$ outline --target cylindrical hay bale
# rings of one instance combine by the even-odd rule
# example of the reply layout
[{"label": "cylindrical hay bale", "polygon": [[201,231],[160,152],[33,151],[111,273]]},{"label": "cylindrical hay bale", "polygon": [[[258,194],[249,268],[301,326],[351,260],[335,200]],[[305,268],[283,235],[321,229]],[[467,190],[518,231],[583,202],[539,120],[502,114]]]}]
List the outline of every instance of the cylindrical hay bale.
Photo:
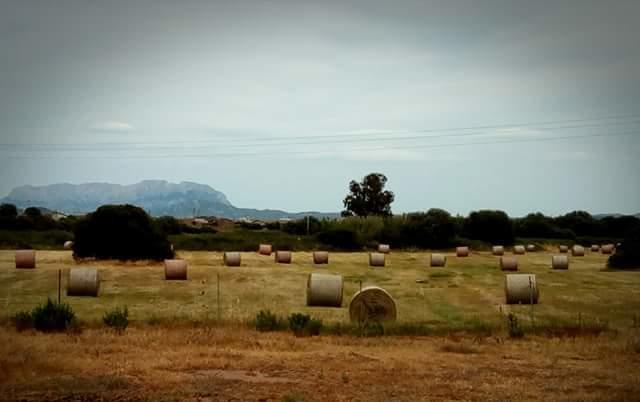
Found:
[{"label": "cylindrical hay bale", "polygon": [[241,265],[241,256],[240,252],[225,252],[223,256],[224,265],[231,267],[236,267]]},{"label": "cylindrical hay bale", "polygon": [[606,244],[601,247],[601,250],[602,254],[612,254],[612,253],[614,250],[615,246],[612,244]]},{"label": "cylindrical hay bale", "polygon": [[596,252],[600,251],[600,246],[596,244],[592,245],[591,245],[590,249],[592,252]]},{"label": "cylindrical hay bale", "polygon": [[536,250],[536,246],[533,244],[528,244],[526,247],[526,251],[529,252],[534,252]]},{"label": "cylindrical hay bale", "polygon": [[380,287],[374,286],[368,286],[356,293],[352,298],[349,307],[350,320],[353,322],[372,322],[395,321],[397,315],[395,302],[389,293]]},{"label": "cylindrical hay bale", "polygon": [[282,251],[280,250],[275,252],[275,262],[278,263],[286,264],[290,264],[292,260],[292,253],[289,251]]},{"label": "cylindrical hay bale", "polygon": [[526,250],[524,245],[515,245],[513,249],[514,254],[522,255],[526,253],[525,252]]},{"label": "cylindrical hay bale", "polygon": [[67,296],[90,296],[97,297],[99,292],[99,287],[100,283],[98,269],[94,268],[70,268],[67,287]]},{"label": "cylindrical hay bale", "polygon": [[36,267],[36,254],[35,250],[16,250],[15,255],[15,267],[19,269],[32,269]]},{"label": "cylindrical hay bale", "polygon": [[379,244],[378,247],[378,252],[386,254],[390,252],[390,245],[386,244]]},{"label": "cylindrical hay bale", "polygon": [[313,273],[311,273],[308,278],[307,287],[307,306],[341,307],[343,296],[343,277],[340,275]]},{"label": "cylindrical hay bale", "polygon": [[497,256],[501,256],[504,255],[504,247],[502,246],[494,246],[493,245],[492,250],[493,255]]},{"label": "cylindrical hay bale", "polygon": [[314,264],[328,264],[329,260],[329,253],[326,251],[314,251],[313,254],[313,260]]},{"label": "cylindrical hay bale", "polygon": [[446,264],[446,256],[442,254],[431,254],[430,261],[430,266],[433,267],[444,267]]},{"label": "cylindrical hay bale", "polygon": [[572,249],[572,255],[575,257],[584,256],[585,254],[584,247],[583,247],[579,245],[574,245]]},{"label": "cylindrical hay bale", "polygon": [[165,259],[165,280],[187,280],[187,261],[180,259]]},{"label": "cylindrical hay bale", "polygon": [[516,271],[518,270],[518,266],[517,259],[514,257],[504,256],[500,258],[500,262],[499,264],[502,271]]},{"label": "cylindrical hay bale", "polygon": [[536,276],[532,274],[509,274],[505,276],[505,288],[506,304],[538,304],[539,292],[536,282]]},{"label": "cylindrical hay bale", "polygon": [[557,256],[552,256],[552,269],[568,270],[569,266],[569,259],[567,255],[555,255]]},{"label": "cylindrical hay bale", "polygon": [[272,252],[272,246],[269,244],[260,244],[259,247],[258,253],[261,255],[265,255],[270,256]]},{"label": "cylindrical hay bale", "polygon": [[567,247],[569,246],[564,245],[560,245],[559,248],[559,252],[562,253],[567,253],[569,248]]},{"label": "cylindrical hay bale", "polygon": [[72,241],[66,241],[65,243],[64,241],[63,248],[66,250],[71,250],[73,247],[74,242]]},{"label": "cylindrical hay bale", "polygon": [[373,267],[384,267],[385,265],[385,254],[379,253],[375,253],[375,252],[369,254],[369,265]]},{"label": "cylindrical hay bale", "polygon": [[469,247],[463,246],[461,246],[456,248],[456,256],[459,257],[468,257],[469,255]]}]

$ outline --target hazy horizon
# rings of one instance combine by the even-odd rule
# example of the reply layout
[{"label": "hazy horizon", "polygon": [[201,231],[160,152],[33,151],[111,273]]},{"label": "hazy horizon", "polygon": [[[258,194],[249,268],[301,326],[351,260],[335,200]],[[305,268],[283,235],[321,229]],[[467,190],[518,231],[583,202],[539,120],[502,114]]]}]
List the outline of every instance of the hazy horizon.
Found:
[{"label": "hazy horizon", "polygon": [[328,2],[284,1],[200,2],[116,1],[93,3],[65,0],[54,2],[28,0],[6,3],[0,16],[0,44],[4,56],[0,64],[0,195],[20,185],[98,182],[132,184],[147,179],[204,183],[224,193],[235,206],[292,211],[340,211],[350,181],[376,171],[388,176],[388,189],[395,193],[394,214],[438,207],[463,216],[475,209],[500,209],[515,217],[534,211],[556,216],[576,209],[600,213],[640,213],[640,50],[639,1],[559,1],[548,4],[526,1],[403,1],[360,1]]}]

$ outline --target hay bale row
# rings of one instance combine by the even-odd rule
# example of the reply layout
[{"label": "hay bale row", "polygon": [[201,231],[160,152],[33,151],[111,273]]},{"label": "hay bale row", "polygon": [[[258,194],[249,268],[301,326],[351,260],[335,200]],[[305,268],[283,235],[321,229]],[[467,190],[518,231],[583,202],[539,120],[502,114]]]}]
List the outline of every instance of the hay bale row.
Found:
[{"label": "hay bale row", "polygon": [[36,250],[16,250],[15,255],[15,267],[18,269],[34,269],[36,266]]},{"label": "hay bale row", "polygon": [[379,244],[378,247],[378,252],[386,254],[390,252],[390,245],[386,244]]},{"label": "hay bale row", "polygon": [[258,253],[261,255],[265,255],[270,256],[272,253],[272,245],[268,244],[260,244],[259,246]]},{"label": "hay bale row", "polygon": [[499,245],[492,247],[492,251],[493,255],[497,256],[501,256],[504,255],[504,247]]},{"label": "hay bale row", "polygon": [[516,271],[518,270],[518,266],[517,259],[514,257],[508,256],[504,256],[500,258],[499,263],[500,269],[503,271]]},{"label": "hay bale row", "polygon": [[98,297],[99,289],[100,282],[98,270],[95,268],[70,268],[69,273],[67,287],[67,296],[87,296]]},{"label": "hay bale row", "polygon": [[564,245],[560,245],[559,248],[559,252],[562,253],[567,253],[569,249],[568,246]]},{"label": "hay bale row", "polygon": [[574,245],[572,248],[572,256],[577,257],[581,257],[585,255],[585,252],[584,247],[583,247],[579,245]]},{"label": "hay bale row", "polygon": [[63,248],[66,250],[71,250],[73,248],[74,242],[72,241],[66,241],[65,243],[64,241]]},{"label": "hay bale row", "polygon": [[275,252],[275,261],[276,263],[285,264],[290,264],[292,260],[292,255],[291,251],[287,251],[279,250]]},{"label": "hay bale row", "polygon": [[167,259],[164,261],[165,269],[165,280],[187,280],[187,261],[180,259]]},{"label": "hay bale row", "polygon": [[380,287],[374,286],[368,286],[355,293],[351,300],[349,307],[349,314],[351,322],[361,323],[366,322],[372,322],[395,321],[397,313],[395,301],[389,293]]},{"label": "hay bale row", "polygon": [[307,287],[307,306],[341,307],[343,296],[343,277],[340,275],[312,273],[308,276]]},{"label": "hay bale row", "polygon": [[376,253],[374,252],[369,254],[369,265],[373,267],[384,267],[385,265],[385,254],[381,253]]},{"label": "hay bale row", "polygon": [[507,304],[538,304],[539,293],[536,282],[536,276],[532,274],[509,274],[505,276],[505,296]]},{"label": "hay bale row", "polygon": [[313,260],[314,264],[328,264],[329,260],[329,253],[326,251],[314,251],[313,254]]},{"label": "hay bale row", "polygon": [[567,255],[554,255],[556,256],[552,256],[552,269],[567,270],[569,267],[569,259]]},{"label": "hay bale row", "polygon": [[528,252],[532,252],[536,251],[536,246],[533,244],[528,244],[526,247],[526,251]]},{"label": "hay bale row", "polygon": [[596,252],[600,251],[600,246],[596,244],[592,244],[594,245],[591,245],[590,249],[592,252]]},{"label": "hay bale row", "polygon": [[456,248],[456,256],[459,257],[468,257],[469,255],[469,247],[463,246],[461,246]]},{"label": "hay bale row", "polygon": [[521,255],[525,254],[526,250],[524,245],[515,245],[513,249],[514,254]]},{"label": "hay bale row", "polygon": [[224,265],[231,267],[236,267],[241,265],[241,253],[239,252],[224,252],[223,257],[223,261]]},{"label": "hay bale row", "polygon": [[443,267],[446,265],[446,261],[447,259],[445,255],[441,254],[431,254],[430,259],[430,266],[433,267]]}]

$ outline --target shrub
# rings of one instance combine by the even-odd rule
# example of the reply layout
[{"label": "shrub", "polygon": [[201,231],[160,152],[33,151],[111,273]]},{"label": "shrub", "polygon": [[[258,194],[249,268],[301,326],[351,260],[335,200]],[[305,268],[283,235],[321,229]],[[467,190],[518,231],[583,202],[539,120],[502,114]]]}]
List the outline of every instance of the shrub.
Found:
[{"label": "shrub", "polygon": [[515,240],[513,228],[513,224],[505,212],[494,210],[473,211],[466,220],[464,227],[465,234],[472,239],[482,240],[493,244],[512,245]]},{"label": "shrub", "polygon": [[76,323],[75,314],[70,306],[65,303],[55,303],[49,297],[46,303],[38,306],[33,309],[31,313],[34,328],[40,331],[45,332],[62,331],[70,328]]},{"label": "shrub", "polygon": [[616,249],[614,254],[608,259],[608,267],[612,268],[629,269],[640,269],[640,228],[637,228],[632,231]]},{"label": "shrub", "polygon": [[23,311],[17,313],[11,317],[11,321],[15,327],[17,331],[22,331],[33,328],[33,320],[30,312]]},{"label": "shrub", "polygon": [[276,331],[282,329],[281,320],[273,313],[269,310],[261,310],[257,315],[255,320],[255,324],[256,330],[263,332],[272,331]]},{"label": "shrub", "polygon": [[292,313],[288,319],[289,323],[289,327],[293,333],[297,336],[308,336],[319,335],[322,327],[322,320],[312,319],[309,315],[300,313]]},{"label": "shrub", "polygon": [[509,313],[507,317],[507,327],[510,338],[520,338],[524,337],[524,331],[522,327],[521,327],[517,318],[513,313]]},{"label": "shrub", "polygon": [[108,326],[114,329],[118,333],[123,333],[127,328],[129,323],[128,316],[128,309],[126,305],[122,308],[117,307],[113,310],[106,312],[103,317],[103,322]]},{"label": "shrub", "polygon": [[356,250],[361,249],[363,245],[361,244],[355,231],[347,229],[329,229],[329,230],[322,232],[317,235],[317,239],[322,243],[337,249],[346,250]]},{"label": "shrub", "polygon": [[151,219],[143,209],[130,205],[109,205],[101,207],[78,222],[75,227],[74,256],[79,257],[93,257],[99,259],[135,260],[140,259],[162,260],[166,258],[172,258],[174,254],[166,235],[153,223]]}]

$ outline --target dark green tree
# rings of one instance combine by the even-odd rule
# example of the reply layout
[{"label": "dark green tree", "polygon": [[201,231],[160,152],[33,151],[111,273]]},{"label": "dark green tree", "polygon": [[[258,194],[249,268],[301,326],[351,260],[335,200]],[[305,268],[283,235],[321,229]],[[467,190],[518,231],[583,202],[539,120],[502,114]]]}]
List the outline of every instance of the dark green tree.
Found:
[{"label": "dark green tree", "polygon": [[507,214],[505,212],[497,210],[481,210],[472,212],[465,222],[464,229],[465,235],[470,238],[485,241],[493,244],[512,245],[515,239],[513,225]]},{"label": "dark green tree", "polygon": [[391,204],[394,200],[394,196],[393,192],[384,189],[387,181],[387,177],[379,173],[371,173],[363,178],[362,183],[352,180],[349,185],[349,193],[343,201],[345,209],[342,213],[342,216],[391,216]]},{"label": "dark green tree", "polygon": [[90,257],[101,259],[138,260],[143,259],[160,260],[173,257],[174,254],[172,250],[166,234],[155,224],[143,209],[130,205],[107,205],[99,208],[76,223],[74,230],[74,257]]}]

